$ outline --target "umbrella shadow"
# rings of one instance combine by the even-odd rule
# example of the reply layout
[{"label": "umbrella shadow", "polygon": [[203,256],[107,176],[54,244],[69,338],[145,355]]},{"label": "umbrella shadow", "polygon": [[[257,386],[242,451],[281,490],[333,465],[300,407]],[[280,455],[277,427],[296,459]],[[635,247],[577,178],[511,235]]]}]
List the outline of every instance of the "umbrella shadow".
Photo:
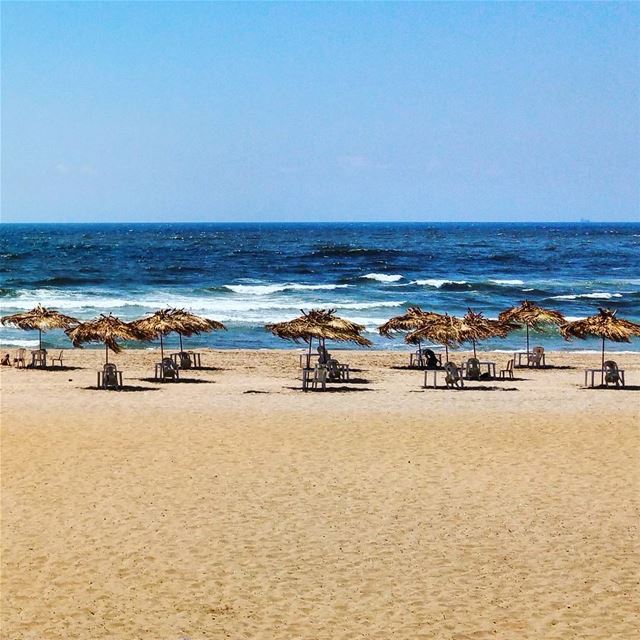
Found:
[{"label": "umbrella shadow", "polygon": [[74,371],[83,369],[85,367],[73,366],[66,366],[68,365],[60,366],[33,367],[28,365],[25,369],[32,371],[62,372]]},{"label": "umbrella shadow", "polygon": [[257,390],[251,389],[243,392],[243,394],[268,394],[272,392],[261,390]]},{"label": "umbrella shadow", "polygon": [[445,369],[439,366],[439,367],[428,369],[425,367],[414,366],[404,365],[396,365],[388,367],[394,370],[417,371],[434,371],[432,370],[442,371]]},{"label": "umbrella shadow", "polygon": [[197,371],[210,371],[214,372],[227,371],[230,370],[227,368],[211,366],[202,366],[198,367],[191,367],[190,370]]},{"label": "umbrella shadow", "polygon": [[[358,384],[368,384],[372,382],[368,379],[364,378],[350,378],[345,382],[349,383]],[[336,383],[333,381],[328,381],[328,383],[332,384]]]},{"label": "umbrella shadow", "polygon": [[604,385],[598,385],[594,387],[588,387],[580,386],[581,390],[586,390],[588,391],[597,390],[626,391],[640,391],[640,385],[628,385],[616,387],[615,384],[611,385],[611,383],[608,387]]},{"label": "umbrella shadow", "polygon": [[368,388],[353,388],[345,386],[327,386],[325,390],[320,389],[314,390],[310,389],[306,391],[300,387],[296,386],[296,387],[287,386],[282,388],[294,391],[299,391],[305,393],[354,393],[361,392],[374,391],[374,389]]},{"label": "umbrella shadow", "polygon": [[470,386],[451,388],[444,386],[440,386],[434,387],[430,386],[426,387],[422,386],[420,390],[411,390],[412,393],[420,393],[433,390],[436,391],[443,391],[448,390],[457,392],[478,391],[483,391],[487,392],[492,391],[518,391],[519,389],[515,387],[505,387],[481,385],[479,386]]},{"label": "umbrella shadow", "polygon": [[160,380],[153,378],[138,378],[138,380],[145,382],[160,384],[215,384],[215,381],[211,380],[207,380],[196,378],[187,378],[181,377],[177,379],[170,379]]},{"label": "umbrella shadow", "polygon": [[112,388],[103,388],[95,386],[82,387],[83,390],[101,391],[120,392],[136,392],[157,391],[161,389],[158,387],[151,387],[136,385],[123,385],[120,389]]}]

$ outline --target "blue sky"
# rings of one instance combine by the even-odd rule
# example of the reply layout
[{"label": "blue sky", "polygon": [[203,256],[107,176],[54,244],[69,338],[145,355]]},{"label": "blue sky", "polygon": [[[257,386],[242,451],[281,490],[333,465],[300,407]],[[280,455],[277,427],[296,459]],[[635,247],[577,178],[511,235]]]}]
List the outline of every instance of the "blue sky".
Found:
[{"label": "blue sky", "polygon": [[639,3],[22,3],[2,2],[2,221],[44,221],[515,220],[640,220],[640,124]]}]

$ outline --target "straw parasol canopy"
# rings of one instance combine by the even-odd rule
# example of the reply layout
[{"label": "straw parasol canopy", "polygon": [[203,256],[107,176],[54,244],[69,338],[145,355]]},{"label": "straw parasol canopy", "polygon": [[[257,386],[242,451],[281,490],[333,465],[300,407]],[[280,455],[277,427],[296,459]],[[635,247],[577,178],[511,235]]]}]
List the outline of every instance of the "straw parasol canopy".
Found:
[{"label": "straw parasol canopy", "polygon": [[630,342],[630,338],[634,336],[640,336],[640,324],[616,317],[617,311],[599,307],[598,314],[584,319],[566,323],[560,327],[560,332],[565,339],[577,338],[584,339],[589,336],[602,338],[602,370],[604,370],[605,339],[615,342]]},{"label": "straw parasol canopy", "polygon": [[163,337],[174,331],[180,335],[180,348],[182,352],[182,336],[189,336],[215,330],[226,330],[225,326],[219,322],[201,317],[181,309],[169,308],[157,311],[151,316],[132,322],[131,325],[145,334],[160,338],[161,358],[164,358]]},{"label": "straw parasol canopy", "polygon": [[564,315],[560,312],[543,308],[530,301],[525,300],[518,306],[509,309],[499,314],[499,320],[502,322],[512,323],[526,326],[527,354],[529,354],[529,332],[531,328],[542,333],[547,325],[562,325],[565,321]]},{"label": "straw parasol canopy", "polygon": [[82,344],[90,342],[99,342],[105,344],[106,363],[108,363],[108,353],[109,349],[115,353],[119,353],[122,348],[117,341],[143,340],[150,340],[154,336],[144,332],[110,314],[108,315],[101,314],[100,318],[80,324],[75,328],[65,331],[75,347],[82,347]]},{"label": "straw parasol canopy", "polygon": [[463,319],[466,324],[474,330],[474,337],[470,338],[473,344],[474,359],[476,356],[476,341],[497,337],[505,339],[509,332],[517,328],[518,325],[508,322],[504,322],[497,320],[488,319],[480,312],[476,313],[469,307]]},{"label": "straw parasol canopy", "polygon": [[0,320],[3,325],[13,325],[23,330],[39,330],[39,348],[42,349],[42,332],[54,329],[67,329],[74,325],[78,324],[78,320],[70,316],[65,315],[55,310],[44,307],[38,303],[37,307],[29,311],[5,316]]},{"label": "straw parasol canopy", "polygon": [[445,314],[429,321],[422,327],[410,333],[405,337],[405,341],[410,344],[418,344],[425,339],[445,346],[446,356],[446,361],[448,361],[448,347],[460,345],[462,342],[480,339],[481,335],[478,331],[470,326],[462,319]]},{"label": "straw parasol canopy", "polygon": [[430,321],[437,318],[442,317],[441,314],[424,311],[418,306],[408,308],[406,313],[392,318],[378,328],[380,335],[389,338],[393,338],[395,333],[406,331],[412,331],[420,328]]},{"label": "straw parasol canopy", "polygon": [[364,326],[339,317],[335,315],[335,309],[314,309],[307,312],[302,311],[303,315],[293,320],[274,324],[267,324],[265,328],[278,337],[296,342],[304,341],[309,343],[309,353],[311,353],[312,342],[315,337],[323,346],[326,339],[342,342],[353,342],[362,346],[371,346],[371,342],[366,338],[360,335],[365,328]]}]

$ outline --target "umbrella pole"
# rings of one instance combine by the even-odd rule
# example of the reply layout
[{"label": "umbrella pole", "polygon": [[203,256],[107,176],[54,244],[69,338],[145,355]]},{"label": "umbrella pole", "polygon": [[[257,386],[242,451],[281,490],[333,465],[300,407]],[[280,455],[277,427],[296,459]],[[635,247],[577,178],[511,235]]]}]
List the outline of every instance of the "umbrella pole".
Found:
[{"label": "umbrella pole", "polygon": [[445,364],[448,363],[449,359],[448,354],[448,346],[445,342],[445,354],[446,359]]},{"label": "umbrella pole", "polygon": [[604,368],[605,348],[605,339],[603,335],[602,342],[602,351],[601,372],[601,385],[605,384],[604,383]]},{"label": "umbrella pole", "polygon": [[161,355],[161,361],[165,360],[164,359],[163,348],[163,337],[162,333],[160,333],[160,337]]},{"label": "umbrella pole", "polygon": [[526,324],[526,342],[527,360],[529,356],[529,326],[530,325]]},{"label": "umbrella pole", "polygon": [[43,330],[39,329],[39,349],[42,350],[42,331]]},{"label": "umbrella pole", "polygon": [[473,340],[473,346],[474,358],[476,358],[476,342],[477,341]]},{"label": "umbrella pole", "polygon": [[313,337],[310,337],[309,340],[308,356],[307,361],[307,368],[311,367],[310,366],[311,361],[312,343]]},{"label": "umbrella pole", "polygon": [[180,345],[180,352],[183,352],[183,344],[182,335],[183,334],[179,333]]},{"label": "umbrella pole", "polygon": [[105,343],[105,350],[106,360],[106,364],[108,364],[108,346],[106,342]]}]

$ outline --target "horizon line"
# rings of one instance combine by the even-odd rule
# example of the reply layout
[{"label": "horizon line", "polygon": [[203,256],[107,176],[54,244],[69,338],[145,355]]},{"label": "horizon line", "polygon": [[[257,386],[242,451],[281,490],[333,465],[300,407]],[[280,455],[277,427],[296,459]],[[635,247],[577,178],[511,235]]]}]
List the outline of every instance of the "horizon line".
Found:
[{"label": "horizon line", "polygon": [[14,220],[4,221],[0,219],[0,225],[45,225],[49,224],[72,225],[120,225],[171,224],[191,225],[206,224],[233,224],[242,225],[257,224],[290,225],[330,225],[341,224],[345,225],[374,224],[384,225],[393,224],[500,224],[518,225],[539,224],[598,224],[602,225],[611,224],[640,224],[640,220],[593,220],[585,218],[574,220],[522,220],[518,221],[508,220],[416,220],[348,220],[344,221],[336,220],[271,220],[267,221],[249,220],[204,220],[200,221],[168,220],[99,221],[66,221],[50,220],[22,221]]}]

